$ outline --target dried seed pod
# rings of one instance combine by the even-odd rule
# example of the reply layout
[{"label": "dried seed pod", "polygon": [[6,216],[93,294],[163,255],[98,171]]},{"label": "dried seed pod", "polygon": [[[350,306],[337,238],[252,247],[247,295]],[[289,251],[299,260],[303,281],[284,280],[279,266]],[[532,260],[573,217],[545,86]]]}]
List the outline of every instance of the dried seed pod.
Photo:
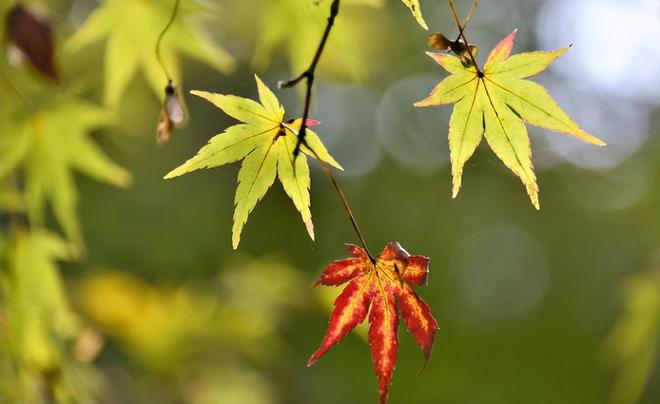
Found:
[{"label": "dried seed pod", "polygon": [[170,81],[165,88],[165,98],[161,109],[157,131],[157,142],[161,145],[169,141],[175,124],[183,122],[185,115],[178,96],[178,91],[171,81]]},{"label": "dried seed pod", "polygon": [[453,42],[447,38],[447,37],[440,33],[435,33],[428,36],[428,46],[435,49],[440,50],[449,50]]},{"label": "dried seed pod", "polygon": [[471,44],[466,45],[460,38],[454,41],[449,40],[447,37],[440,33],[436,33],[429,35],[428,42],[429,47],[439,50],[450,51],[457,55],[460,59],[463,65],[467,67],[473,65],[472,57],[477,57],[478,49],[475,45]]},{"label": "dried seed pod", "polygon": [[60,79],[55,63],[54,58],[55,39],[51,22],[43,17],[38,15],[19,4],[11,8],[6,17],[6,24],[7,36],[13,45],[17,48],[36,70],[56,81]]},{"label": "dried seed pod", "polygon": [[459,54],[458,54],[461,61],[464,66],[468,67],[473,65],[473,62],[472,57],[476,58],[476,57],[478,53],[478,49],[475,45],[469,44],[467,48],[466,48]]}]

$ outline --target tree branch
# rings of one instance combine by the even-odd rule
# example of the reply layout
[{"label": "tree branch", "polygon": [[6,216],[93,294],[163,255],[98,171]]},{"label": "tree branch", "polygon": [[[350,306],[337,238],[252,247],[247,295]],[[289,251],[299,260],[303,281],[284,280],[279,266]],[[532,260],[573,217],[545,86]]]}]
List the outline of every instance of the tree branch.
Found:
[{"label": "tree branch", "polygon": [[358,225],[352,210],[344,193],[331,170],[319,157],[315,151],[306,143],[305,139],[311,103],[312,93],[316,69],[324,50],[331,31],[333,27],[340,8],[340,0],[333,0],[330,9],[330,14],[327,20],[327,24],[321,40],[314,56],[308,68],[298,76],[285,81],[278,82],[278,87],[281,89],[294,87],[304,79],[306,82],[306,90],[304,107],[301,128],[297,131],[287,126],[288,129],[297,136],[297,141],[296,146],[293,152],[294,160],[298,157],[302,145],[309,149],[319,162],[324,172],[328,177],[332,183],[339,197],[348,216],[353,228],[359,239],[362,246],[369,256],[370,260],[375,264],[375,259],[368,248],[367,243]]},{"label": "tree branch", "polygon": [[327,20],[327,24],[323,36],[310,65],[303,73],[296,77],[288,80],[278,82],[278,87],[281,89],[293,87],[304,79],[306,80],[306,93],[301,127],[298,133],[297,143],[293,153],[295,158],[297,158],[302,144],[307,145],[305,139],[307,128],[307,121],[309,114],[311,104],[312,92],[315,76],[315,72],[326,45],[330,33],[334,25],[335,20],[339,12],[340,4],[340,0],[333,0],[330,9],[330,14]]},{"label": "tree branch", "polygon": [[462,38],[469,56],[477,72],[478,76],[483,77],[483,72],[479,68],[477,64],[476,60],[470,48],[469,43],[464,32],[464,28],[469,21],[474,10],[478,4],[478,0],[474,0],[466,18],[465,23],[461,23],[460,17],[459,17],[453,0],[448,0],[451,11],[454,19],[459,30],[459,37]]}]

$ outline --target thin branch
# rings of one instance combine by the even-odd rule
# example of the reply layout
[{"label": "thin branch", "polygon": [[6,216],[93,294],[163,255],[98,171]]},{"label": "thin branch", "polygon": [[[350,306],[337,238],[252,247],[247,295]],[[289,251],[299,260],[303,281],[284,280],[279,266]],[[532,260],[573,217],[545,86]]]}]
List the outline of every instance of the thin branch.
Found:
[{"label": "thin branch", "polygon": [[306,146],[319,162],[324,172],[328,177],[332,183],[339,197],[348,216],[352,226],[359,239],[361,245],[367,253],[373,264],[375,260],[369,249],[365,238],[360,229],[354,214],[346,197],[342,189],[331,170],[328,166],[306,142],[305,138],[307,129],[307,122],[311,104],[312,92],[315,76],[316,69],[324,50],[331,31],[333,27],[340,8],[340,0],[333,0],[330,9],[330,14],[327,20],[327,24],[321,40],[314,56],[309,66],[303,73],[298,76],[285,81],[278,82],[278,87],[281,89],[294,87],[304,79],[306,82],[306,91],[303,115],[300,129],[297,131],[287,125],[283,125],[297,137],[297,142],[293,153],[294,159],[298,157],[302,145]]},{"label": "thin branch", "polygon": [[474,12],[477,8],[479,4],[479,0],[473,0],[470,8],[468,12],[462,25],[464,31],[466,29],[469,23]]},{"label": "thin branch", "polygon": [[364,237],[359,227],[352,210],[344,193],[331,170],[329,169],[325,163],[319,160],[321,162],[321,166],[326,175],[328,176],[331,181],[337,192],[354,229],[360,240],[361,245],[367,253],[372,263],[376,263],[374,257],[371,253],[367,245],[366,239]]},{"label": "thin branch", "polygon": [[[461,21],[458,15],[455,4],[453,0],[448,0],[451,11],[454,19],[459,30],[459,35],[462,39],[466,47],[466,50],[476,70],[479,77],[483,77],[483,72],[479,68],[477,64],[476,60],[470,48],[469,43],[466,37],[464,30],[464,25]],[[468,22],[473,10],[472,6],[468,14]],[[473,6],[478,2],[474,1]],[[467,24],[467,20],[465,24]]]},{"label": "thin branch", "polygon": [[307,145],[305,139],[307,128],[307,121],[309,114],[311,104],[312,92],[316,69],[324,50],[327,41],[339,11],[340,5],[340,0],[333,0],[330,9],[330,14],[327,20],[327,24],[320,43],[309,67],[303,73],[296,77],[288,80],[278,82],[278,87],[281,89],[293,87],[304,79],[306,80],[306,91],[304,108],[301,127],[298,134],[296,146],[293,153],[295,159],[298,155],[302,144]]},{"label": "thin branch", "polygon": [[161,53],[160,49],[162,40],[164,36],[170,28],[174,21],[178,12],[180,4],[180,0],[176,0],[173,8],[172,13],[166,25],[159,35],[156,44],[155,52],[156,54],[157,60],[162,70],[171,84],[172,81],[171,76],[170,76],[162,59]]},{"label": "thin branch", "polygon": [[[307,145],[305,146],[314,156],[319,163],[322,169],[333,185],[343,205],[344,209],[348,216],[352,226],[359,239],[361,245],[368,255],[371,261],[375,264],[375,259],[369,249],[365,238],[360,229],[354,214],[346,197],[342,189],[331,170],[328,166],[312,148]],[[299,131],[286,124],[281,125],[295,135],[299,137]]]}]

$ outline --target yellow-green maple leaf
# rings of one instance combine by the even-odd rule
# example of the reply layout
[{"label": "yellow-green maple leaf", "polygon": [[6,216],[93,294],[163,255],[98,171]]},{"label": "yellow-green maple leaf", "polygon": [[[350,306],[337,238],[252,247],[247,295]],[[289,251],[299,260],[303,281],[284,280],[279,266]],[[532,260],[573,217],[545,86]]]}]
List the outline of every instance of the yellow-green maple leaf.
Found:
[{"label": "yellow-green maple leaf", "polygon": [[568,47],[552,51],[539,51],[523,53],[509,57],[513,47],[516,32],[515,30],[492,50],[482,71],[473,66],[466,66],[456,57],[448,54],[427,52],[429,56],[451,74],[435,87],[428,98],[418,102],[415,106],[429,106],[455,104],[449,123],[449,143],[452,167],[453,185],[453,197],[458,196],[464,165],[484,137],[495,153],[524,183],[533,205],[539,210],[538,187],[532,163],[530,141],[524,121],[536,126],[564,133],[595,145],[604,146],[605,142],[587,133],[564,112],[551,97],[545,88],[538,84],[524,79],[537,74],[546,69],[551,62],[566,52]]},{"label": "yellow-green maple leaf", "polygon": [[111,161],[90,138],[88,131],[105,125],[107,121],[107,112],[97,106],[75,99],[63,98],[42,109],[32,111],[28,117],[20,116],[0,140],[0,176],[6,176],[16,169],[22,169],[25,180],[25,204],[31,223],[42,224],[45,201],[50,201],[56,218],[69,238],[76,243],[82,243],[81,229],[76,216],[77,193],[74,181],[74,169],[98,180],[119,186],[127,186],[131,180],[131,174]]},{"label": "yellow-green maple leaf", "polygon": [[277,176],[302,217],[310,237],[314,238],[313,226],[310,208],[310,174],[306,156],[317,157],[326,163],[340,169],[342,168],[329,154],[317,134],[310,130],[306,131],[306,143],[312,150],[303,145],[301,155],[294,159],[293,152],[297,142],[297,130],[300,124],[299,120],[289,123],[284,120],[285,112],[275,95],[256,75],[260,103],[233,95],[216,94],[202,91],[192,91],[192,93],[211,102],[230,116],[242,122],[211,138],[208,144],[198,151],[197,155],[166,175],[164,179],[170,179],[198,169],[215,167],[243,160],[238,176],[238,185],[235,197],[235,208],[232,233],[232,242],[234,250],[238,247],[241,233],[250,213],[267,192]]},{"label": "yellow-green maple leaf", "polygon": [[[71,261],[78,255],[74,245],[65,241],[55,234],[40,228],[32,227],[30,231],[18,230],[0,246],[4,266],[0,272],[0,291],[3,303],[3,321],[0,328],[3,337],[0,348],[11,347],[11,355],[3,358],[3,368],[10,362],[12,371],[2,373],[6,377],[0,390],[10,402],[43,402],[47,400],[44,386],[52,393],[56,402],[79,403],[93,402],[96,376],[90,368],[72,357],[71,344],[80,337],[81,326],[67,299],[66,290],[56,261]],[[6,388],[8,383],[20,381],[14,385],[8,397]],[[58,374],[57,378],[48,378],[55,368]]]},{"label": "yellow-green maple leaf", "polygon": [[420,5],[419,0],[402,0],[404,4],[408,7],[415,18],[419,24],[421,26],[428,31],[428,27],[422,15],[421,9]]},{"label": "yellow-green maple leaf", "polygon": [[[174,4],[174,0],[107,0],[92,13],[84,24],[66,44],[66,50],[75,51],[107,37],[104,65],[105,101],[107,105],[117,105],[130,80],[141,68],[159,99],[168,80],[158,63],[155,53],[156,40],[169,20]],[[161,44],[162,59],[176,80],[180,84],[179,52],[205,63],[222,72],[229,72],[234,66],[234,59],[223,49],[214,43],[198,21],[188,21],[189,17],[197,16],[203,8],[192,0],[184,0],[179,12]]]}]

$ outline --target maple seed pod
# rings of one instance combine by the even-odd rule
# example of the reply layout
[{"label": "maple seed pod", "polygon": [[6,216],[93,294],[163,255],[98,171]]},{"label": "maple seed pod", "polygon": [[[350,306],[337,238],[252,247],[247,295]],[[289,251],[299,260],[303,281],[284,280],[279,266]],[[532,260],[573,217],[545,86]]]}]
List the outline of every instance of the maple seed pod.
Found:
[{"label": "maple seed pod", "polygon": [[[478,53],[478,49],[475,45],[469,44],[467,48],[465,48],[463,52],[459,54],[459,57],[461,61],[464,66],[468,67],[473,65],[473,62],[472,57],[476,58],[476,57]],[[469,55],[471,54],[472,56]]]},{"label": "maple seed pod", "polygon": [[465,67],[468,67],[473,65],[472,57],[477,57],[478,49],[475,45],[471,44],[466,45],[460,38],[455,41],[451,41],[447,37],[440,33],[430,34],[428,41],[428,46],[437,50],[450,51],[458,56]]},{"label": "maple seed pod", "polygon": [[440,33],[435,33],[428,36],[428,46],[435,49],[440,50],[449,50],[451,46],[452,42],[447,37]]},{"label": "maple seed pod", "polygon": [[185,116],[178,95],[178,91],[170,80],[165,88],[165,96],[159,119],[157,131],[157,142],[161,145],[170,140],[174,125],[183,122]]},{"label": "maple seed pod", "polygon": [[54,60],[54,44],[55,40],[52,26],[49,20],[37,15],[19,4],[9,11],[6,18],[6,29],[7,37],[11,42],[30,63],[35,69],[57,82],[60,78]]}]

